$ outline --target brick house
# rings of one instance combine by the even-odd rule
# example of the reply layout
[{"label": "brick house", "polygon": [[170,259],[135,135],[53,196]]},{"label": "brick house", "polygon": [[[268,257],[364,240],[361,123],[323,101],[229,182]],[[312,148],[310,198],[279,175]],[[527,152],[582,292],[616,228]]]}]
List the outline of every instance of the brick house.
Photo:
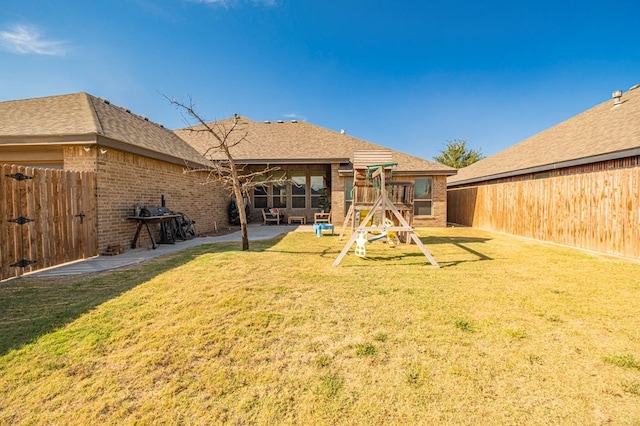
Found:
[{"label": "brick house", "polygon": [[[268,166],[279,168],[273,174],[273,178],[284,177],[287,183],[269,185],[256,188],[250,199],[253,218],[257,220],[261,217],[260,209],[266,207],[277,207],[287,215],[305,216],[309,221],[318,210],[323,192],[328,196],[334,224],[342,224],[350,204],[353,191],[354,153],[358,151],[391,151],[392,161],[399,164],[393,171],[393,179],[414,182],[416,192],[413,219],[414,227],[446,227],[446,177],[456,174],[456,169],[383,147],[348,135],[343,131],[337,132],[308,123],[295,120],[285,120],[257,122],[242,116],[236,116],[237,126],[229,137],[232,143],[245,136],[245,140],[233,146],[231,152],[236,162],[245,165],[251,170],[259,171]],[[199,152],[204,155],[213,143],[211,134],[202,131],[202,125],[176,130],[176,134],[193,146]],[[208,123],[213,127],[230,129],[234,118]],[[214,161],[223,159],[221,152],[211,152],[208,157]]]},{"label": "brick house", "polygon": [[[126,109],[85,93],[77,93],[40,98],[0,102],[0,164],[7,164],[95,172],[96,201],[94,214],[97,231],[97,252],[102,253],[108,246],[117,245],[128,248],[137,225],[126,218],[132,214],[134,204],[158,206],[163,195],[168,208],[183,212],[196,221],[198,233],[213,231],[215,227],[227,225],[228,194],[218,185],[202,186],[206,181],[206,172],[184,173],[188,168],[208,168],[211,163],[203,155],[211,146],[209,141],[186,129],[172,131]],[[253,219],[259,220],[261,206],[280,207],[287,214],[303,215],[311,219],[318,208],[323,192],[330,200],[334,224],[341,224],[349,204],[350,189],[353,184],[353,154],[359,150],[378,150],[382,147],[345,134],[298,121],[257,122],[241,117],[242,131],[247,133],[249,141],[233,148],[236,161],[250,168],[260,169],[267,165],[277,166],[289,181],[282,186],[270,186],[265,190],[258,189],[251,197]],[[420,190],[417,198],[421,208],[414,220],[415,226],[446,226],[446,177],[456,173],[455,169],[393,150],[393,161],[399,164],[393,175],[398,179],[415,181]],[[148,244],[145,234],[140,244]]]},{"label": "brick house", "polygon": [[[96,200],[97,251],[102,252],[111,244],[128,248],[135,230],[135,223],[125,219],[132,214],[134,204],[160,206],[163,194],[168,208],[183,212],[196,221],[198,233],[214,230],[214,222],[224,224],[226,220],[226,199],[220,188],[212,185],[203,188],[204,174],[184,173],[186,168],[207,166],[207,162],[202,156],[170,130],[105,100],[82,93],[41,98],[0,102],[0,163],[95,172]],[[147,236],[143,234],[141,244],[147,244]]]},{"label": "brick house", "polygon": [[640,258],[640,112],[640,88],[636,85],[626,92],[616,91],[611,99],[527,139],[501,152],[460,170],[457,175],[448,178],[448,201],[450,222],[593,250],[636,258]]}]

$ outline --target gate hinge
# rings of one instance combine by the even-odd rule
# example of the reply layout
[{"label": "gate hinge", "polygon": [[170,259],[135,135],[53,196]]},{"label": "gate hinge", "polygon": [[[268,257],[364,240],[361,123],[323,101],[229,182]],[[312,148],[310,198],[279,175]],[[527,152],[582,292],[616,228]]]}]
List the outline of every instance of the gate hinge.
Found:
[{"label": "gate hinge", "polygon": [[11,264],[10,267],[15,267],[24,268],[32,264],[36,263],[36,261],[23,259],[18,262]]},{"label": "gate hinge", "polygon": [[20,216],[22,217],[20,217],[13,219],[9,219],[8,222],[10,222],[15,223],[19,225],[23,225],[29,222],[33,222],[36,220],[27,218]]},{"label": "gate hinge", "polygon": [[17,180],[20,181],[33,178],[32,176],[28,176],[19,172],[14,174],[8,174],[4,176],[9,177]]}]

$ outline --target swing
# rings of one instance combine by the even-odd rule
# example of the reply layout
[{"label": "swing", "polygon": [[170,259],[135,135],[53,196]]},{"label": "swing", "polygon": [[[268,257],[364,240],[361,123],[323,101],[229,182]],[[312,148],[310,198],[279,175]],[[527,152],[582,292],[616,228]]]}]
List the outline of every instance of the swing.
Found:
[{"label": "swing", "polygon": [[355,241],[356,242],[356,246],[354,250],[354,254],[358,257],[365,258],[366,256],[366,244],[368,241],[366,236],[366,232],[359,232],[359,234]]},{"label": "swing", "polygon": [[[360,222],[357,228],[336,259],[333,264],[334,267],[338,266],[353,244],[356,243],[355,253],[356,257],[366,257],[366,243],[375,240],[386,237],[389,245],[399,245],[399,240],[395,231],[407,232],[407,237],[414,242],[433,266],[440,267],[415,233],[412,227],[402,215],[398,209],[390,199],[387,193],[385,179],[387,174],[391,177],[391,170],[397,163],[366,165],[366,184],[372,182],[373,191],[378,190],[375,201],[363,219],[360,215]],[[355,222],[355,205],[357,201],[355,198],[347,216]],[[376,226],[371,226],[378,209],[380,218],[384,218],[381,224]],[[381,232],[370,239],[367,238],[368,233]],[[389,219],[390,214],[399,225],[395,225],[393,220]],[[344,227],[341,238],[344,232]]]}]

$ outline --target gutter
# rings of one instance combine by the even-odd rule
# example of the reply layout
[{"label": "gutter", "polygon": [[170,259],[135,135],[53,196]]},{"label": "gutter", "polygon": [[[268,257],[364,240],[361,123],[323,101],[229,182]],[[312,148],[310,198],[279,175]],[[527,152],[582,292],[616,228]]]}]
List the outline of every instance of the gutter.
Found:
[{"label": "gutter", "polygon": [[[251,159],[233,158],[236,163],[248,165],[279,164],[283,165],[290,164],[324,164],[347,163],[351,162],[349,158],[317,158],[295,159],[284,159],[280,158],[264,159]],[[226,161],[226,159],[215,159],[212,161]]]},{"label": "gutter", "polygon": [[96,143],[97,134],[93,133],[88,134],[83,134],[53,135],[49,136],[45,135],[32,135],[28,136],[14,135],[7,135],[0,136],[0,146],[17,146],[21,147],[28,146],[61,145],[81,145],[85,144]]},{"label": "gutter", "polygon": [[29,136],[25,137],[19,136],[4,136],[0,137],[0,147],[21,147],[44,146],[84,146],[97,144],[109,148],[117,149],[125,152],[132,153],[175,164],[192,168],[205,167],[211,167],[206,161],[199,161],[189,160],[140,147],[93,133],[86,134],[75,134],[48,136],[47,135]]}]

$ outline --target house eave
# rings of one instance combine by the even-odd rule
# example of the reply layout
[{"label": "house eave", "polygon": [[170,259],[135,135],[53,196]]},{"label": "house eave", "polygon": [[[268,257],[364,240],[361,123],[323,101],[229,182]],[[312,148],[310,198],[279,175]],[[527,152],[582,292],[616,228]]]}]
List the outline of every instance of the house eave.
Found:
[{"label": "house eave", "polygon": [[[315,158],[277,159],[273,158],[269,159],[248,159],[236,158],[234,161],[240,164],[251,165],[262,165],[266,164],[273,165],[298,164],[335,164],[350,163],[350,158]],[[222,159],[218,159],[217,161],[222,161]]]},{"label": "house eave", "polygon": [[197,162],[173,156],[126,143],[118,140],[108,138],[100,135],[97,143],[102,146],[115,149],[126,152],[158,160],[191,168],[207,168],[211,166],[205,161],[201,162]]},{"label": "house eave", "polygon": [[[436,170],[403,170],[399,171],[394,169],[393,174],[395,176],[451,176],[456,174],[457,170],[450,171]],[[349,177],[353,176],[353,168],[344,168],[337,171],[339,176]]]},{"label": "house eave", "polygon": [[0,146],[31,146],[72,145],[95,144],[97,136],[94,132],[89,134],[74,134],[62,135],[58,134],[54,135],[36,135],[24,136],[14,135],[0,136]]},{"label": "house eave", "polygon": [[140,147],[124,142],[93,133],[88,134],[50,135],[26,136],[22,137],[18,136],[4,136],[0,137],[0,146],[4,147],[43,146],[75,146],[100,145],[106,148],[111,148],[126,152],[135,154],[174,164],[185,166],[191,168],[198,168],[209,167],[206,161],[199,162],[187,160],[177,157]]},{"label": "house eave", "polygon": [[395,171],[392,173],[396,176],[452,176],[457,174],[457,170],[452,171],[434,170],[416,170],[414,171]]}]

